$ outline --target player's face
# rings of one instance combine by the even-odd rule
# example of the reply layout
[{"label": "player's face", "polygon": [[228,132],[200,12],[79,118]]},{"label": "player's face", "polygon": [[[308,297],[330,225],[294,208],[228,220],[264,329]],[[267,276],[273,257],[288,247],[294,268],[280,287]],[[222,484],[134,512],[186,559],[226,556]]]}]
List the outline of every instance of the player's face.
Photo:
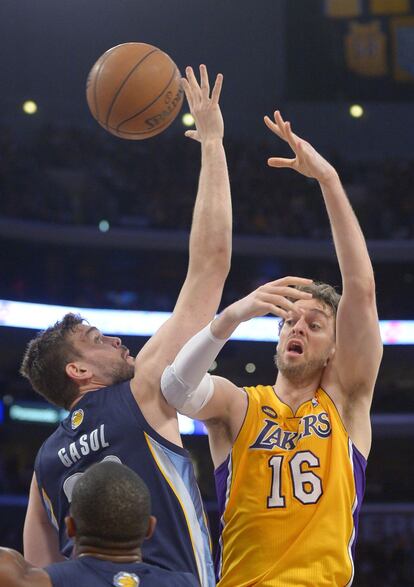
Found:
[{"label": "player's face", "polygon": [[330,309],[316,299],[300,300],[295,303],[297,310],[289,313],[281,331],[275,359],[278,369],[287,379],[298,382],[306,380],[321,374],[328,361],[333,355],[335,348],[335,319]]},{"label": "player's face", "polygon": [[134,367],[135,359],[129,353],[129,349],[123,345],[121,339],[117,337],[105,336],[95,327],[82,324],[77,327],[72,340],[75,347],[81,354],[82,361],[93,374],[95,378],[101,383],[105,385],[110,385],[131,379],[134,375]]}]

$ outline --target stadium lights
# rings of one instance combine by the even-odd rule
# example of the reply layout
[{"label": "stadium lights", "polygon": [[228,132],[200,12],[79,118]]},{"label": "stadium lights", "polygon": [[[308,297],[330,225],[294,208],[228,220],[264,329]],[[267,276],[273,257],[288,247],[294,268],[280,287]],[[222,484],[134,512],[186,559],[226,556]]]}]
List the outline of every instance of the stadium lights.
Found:
[{"label": "stadium lights", "polygon": [[[7,300],[0,300],[0,326],[41,330],[46,328],[62,318],[64,314],[71,312],[79,314],[91,324],[98,326],[103,333],[125,336],[152,336],[170,316],[170,312],[161,312],[84,308],[20,302]],[[278,319],[271,317],[262,317],[253,319],[240,325],[231,337],[232,340],[266,342],[276,343],[278,339]],[[414,320],[380,320],[380,327],[382,340],[385,345],[414,345]]]},{"label": "stadium lights", "polygon": [[189,113],[185,113],[182,117],[182,121],[183,125],[189,127],[194,126],[195,120],[194,122],[194,117]]},{"label": "stadium lights", "polygon": [[36,113],[38,109],[36,102],[32,100],[28,100],[23,103],[22,108],[25,113],[29,115],[32,115]]},{"label": "stadium lights", "polygon": [[13,420],[38,423],[56,424],[68,414],[65,410],[51,407],[42,407],[24,406],[17,404],[12,404],[9,409],[9,418]]},{"label": "stadium lights", "polygon": [[[23,402],[14,402],[8,408],[9,419],[15,421],[19,421],[23,423],[34,423],[56,425],[65,418],[70,413],[63,409],[53,407],[46,404],[44,406],[40,403],[36,405]],[[185,416],[178,414],[179,428],[181,434],[206,434],[205,426],[200,422],[197,422]],[[4,421],[3,411],[4,413],[4,397],[2,403],[0,400],[0,423]]]},{"label": "stadium lights", "polygon": [[103,219],[99,222],[98,227],[101,233],[102,232],[106,232],[109,230],[110,226],[109,222],[107,220]]},{"label": "stadium lights", "polygon": [[250,374],[254,373],[256,370],[256,365],[253,363],[250,362],[245,365],[245,371]]},{"label": "stadium lights", "polygon": [[357,104],[354,104],[350,106],[349,111],[350,116],[354,118],[361,118],[364,114],[364,109],[361,105]]}]

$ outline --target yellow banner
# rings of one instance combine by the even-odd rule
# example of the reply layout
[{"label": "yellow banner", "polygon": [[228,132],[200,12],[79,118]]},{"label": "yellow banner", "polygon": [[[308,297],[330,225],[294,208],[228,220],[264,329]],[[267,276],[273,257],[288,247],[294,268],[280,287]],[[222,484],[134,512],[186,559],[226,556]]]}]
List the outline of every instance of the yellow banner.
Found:
[{"label": "yellow banner", "polygon": [[351,22],[349,26],[349,30],[344,39],[345,47],[345,58],[348,69],[358,75],[370,77],[377,77],[384,76],[387,72],[386,36],[381,29],[381,24],[379,19],[366,24],[362,24],[357,22]]},{"label": "yellow banner", "polygon": [[328,17],[335,18],[344,18],[355,17],[360,16],[362,9],[362,0],[325,0],[325,13]]},{"label": "yellow banner", "polygon": [[410,0],[370,0],[370,8],[371,12],[375,15],[390,14],[404,14],[410,12]]}]

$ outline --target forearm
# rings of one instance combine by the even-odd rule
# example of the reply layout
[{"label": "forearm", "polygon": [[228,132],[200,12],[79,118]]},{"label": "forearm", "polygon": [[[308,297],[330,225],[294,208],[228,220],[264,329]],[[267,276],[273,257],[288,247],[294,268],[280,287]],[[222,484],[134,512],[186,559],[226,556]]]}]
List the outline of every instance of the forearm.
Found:
[{"label": "forearm", "polygon": [[167,402],[182,414],[193,417],[208,403],[212,396],[214,387],[208,370],[222,348],[226,342],[226,339],[222,340],[215,337],[211,330],[211,324],[209,324],[189,340],[178,353],[173,363],[167,366],[161,377],[161,390]]},{"label": "forearm", "polygon": [[236,314],[238,313],[232,308],[237,305],[235,303],[227,308],[216,318],[187,342],[176,356],[174,363],[175,370],[178,376],[187,384],[193,388],[197,386],[210,367],[225,344],[242,320]]},{"label": "forearm", "polygon": [[29,497],[29,501],[24,524],[23,535],[23,539],[24,555],[28,562],[38,567],[42,567],[55,562],[59,562],[65,560],[59,550],[58,532],[52,525],[48,519],[47,514],[40,497],[38,486],[35,474],[34,473],[32,480]]},{"label": "forearm", "polygon": [[190,237],[190,252],[189,271],[205,270],[206,265],[210,266],[213,270],[220,271],[227,275],[230,267],[232,228],[232,211],[230,186],[226,158],[222,140],[217,138],[203,141],[201,145],[201,155],[202,159],[197,198],[194,210],[192,229]]},{"label": "forearm", "polygon": [[360,284],[365,288],[374,288],[374,274],[363,233],[336,171],[332,167],[332,171],[320,184],[331,226],[337,256],[339,264],[344,288],[352,282],[353,286]]},{"label": "forearm", "polygon": [[52,585],[47,580],[46,574],[42,571],[31,566],[22,556],[19,552],[8,548],[0,548],[0,587],[19,587],[29,585],[35,585],[39,587],[43,587]]},{"label": "forearm", "polygon": [[227,340],[227,338],[222,339],[215,336],[212,330],[212,324],[210,323],[187,342],[177,355],[173,363],[174,371],[181,381],[190,389],[196,388],[209,369]]},{"label": "forearm", "polygon": [[233,310],[233,304],[227,308],[213,320],[210,326],[211,332],[214,337],[221,340],[226,340],[230,338],[233,333],[243,320],[238,318],[235,314]]}]

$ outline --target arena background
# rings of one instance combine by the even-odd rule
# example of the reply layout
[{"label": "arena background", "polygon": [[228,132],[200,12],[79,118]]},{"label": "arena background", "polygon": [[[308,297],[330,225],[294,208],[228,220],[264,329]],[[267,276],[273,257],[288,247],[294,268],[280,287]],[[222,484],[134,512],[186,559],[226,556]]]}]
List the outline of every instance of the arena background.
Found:
[{"label": "arena background", "polygon": [[[161,136],[137,143],[112,138],[91,119],[85,100],[85,80],[91,66],[103,51],[121,42],[144,41],[166,50],[181,68],[206,62],[211,75],[225,73],[222,101],[235,219],[234,257],[222,304],[226,305],[267,280],[288,274],[308,276],[338,284],[340,280],[333,252],[327,219],[317,185],[290,172],[267,169],[266,157],[288,151],[267,132],[261,117],[279,107],[296,129],[336,165],[367,237],[376,273],[380,319],[384,321],[385,351],[373,407],[374,440],[367,473],[367,489],[362,515],[354,586],[414,586],[414,502],[412,484],[414,417],[414,337],[406,321],[414,320],[413,288],[414,282],[414,110],[414,5],[408,0],[219,0],[41,0],[2,0],[0,7],[0,236],[2,267],[0,300],[123,310],[171,311],[186,271],[188,235],[199,167],[199,146],[184,138],[181,117]],[[0,302],[0,440],[0,544],[21,548],[21,534],[34,455],[59,416],[38,400],[18,373],[20,358],[35,329],[12,326],[12,305]],[[233,341],[222,351],[215,371],[242,384],[273,383],[274,342]],[[185,435],[185,443],[194,456],[202,491],[208,506],[213,533],[217,530],[213,477],[206,436]],[[144,336],[126,336],[126,344],[137,351],[146,340]],[[37,102],[38,112],[30,117],[21,108],[28,98]],[[352,119],[348,110],[353,103],[363,106],[364,116]]]}]

